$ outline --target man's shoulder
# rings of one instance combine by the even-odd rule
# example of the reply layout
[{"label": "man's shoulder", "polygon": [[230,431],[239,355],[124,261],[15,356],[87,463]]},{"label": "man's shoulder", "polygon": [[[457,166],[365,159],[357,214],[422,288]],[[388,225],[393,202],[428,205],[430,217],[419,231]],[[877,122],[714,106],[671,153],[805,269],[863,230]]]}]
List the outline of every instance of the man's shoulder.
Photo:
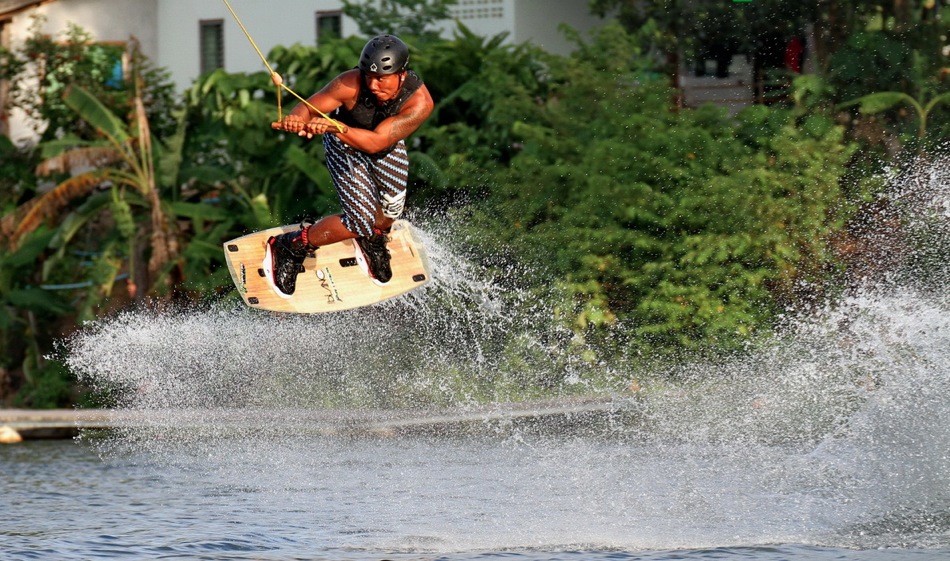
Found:
[{"label": "man's shoulder", "polygon": [[338,74],[335,80],[340,82],[346,85],[354,86],[358,86],[360,83],[360,77],[361,73],[358,68],[354,68]]},{"label": "man's shoulder", "polygon": [[354,69],[340,73],[326,85],[323,91],[335,98],[340,100],[349,99],[354,99],[359,94],[361,81],[360,78],[360,73],[358,69]]}]

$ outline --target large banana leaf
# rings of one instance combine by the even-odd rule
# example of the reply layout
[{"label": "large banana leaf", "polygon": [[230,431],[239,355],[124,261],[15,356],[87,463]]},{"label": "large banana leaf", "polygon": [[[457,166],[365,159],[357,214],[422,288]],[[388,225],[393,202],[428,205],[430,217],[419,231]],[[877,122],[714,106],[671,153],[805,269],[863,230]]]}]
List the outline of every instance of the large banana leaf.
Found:
[{"label": "large banana leaf", "polygon": [[108,192],[100,192],[91,196],[77,209],[61,220],[50,243],[50,247],[63,247],[69,243],[79,231],[91,221],[98,217],[103,208],[107,207],[112,199],[112,194]]},{"label": "large banana leaf", "polygon": [[231,215],[224,209],[203,203],[177,202],[169,204],[169,208],[176,217],[181,217],[188,218],[192,220],[198,220],[221,221],[226,219]]},{"label": "large banana leaf", "polygon": [[15,307],[19,309],[50,312],[60,314],[64,314],[70,311],[70,307],[59,300],[52,298],[48,291],[33,287],[12,289],[8,295],[10,301],[15,303]]},{"label": "large banana leaf", "polygon": [[178,111],[177,116],[178,125],[173,136],[162,144],[158,144],[160,151],[157,182],[161,187],[175,187],[179,176],[183,160],[183,150],[187,128],[186,111]]},{"label": "large banana leaf", "polygon": [[327,193],[332,193],[332,179],[326,167],[318,164],[313,158],[297,145],[289,147],[286,154],[287,160],[292,166],[301,172]]},{"label": "large banana leaf", "polygon": [[875,114],[890,109],[900,103],[905,102],[916,105],[915,100],[905,93],[899,92],[890,92],[886,91],[873,93],[862,97],[857,100],[861,113],[866,114]]},{"label": "large banana leaf", "polygon": [[76,86],[71,86],[64,95],[64,102],[89,124],[102,132],[118,147],[126,144],[129,140],[129,134],[126,125],[93,95],[83,88]]}]

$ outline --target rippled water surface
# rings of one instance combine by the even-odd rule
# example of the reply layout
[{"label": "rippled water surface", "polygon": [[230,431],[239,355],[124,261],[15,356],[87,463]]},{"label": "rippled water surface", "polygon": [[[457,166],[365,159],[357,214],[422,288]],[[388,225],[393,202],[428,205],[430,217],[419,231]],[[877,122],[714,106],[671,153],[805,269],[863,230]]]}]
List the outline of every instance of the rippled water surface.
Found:
[{"label": "rippled water surface", "polygon": [[805,449],[766,446],[713,448],[687,445],[664,446],[582,439],[455,439],[302,438],[279,442],[223,441],[194,450],[169,445],[158,455],[149,452],[101,456],[88,444],[69,441],[33,442],[1,449],[4,468],[3,490],[4,514],[0,539],[5,559],[349,559],[695,559],[738,557],[760,559],[945,559],[950,556],[947,511],[930,512],[927,505],[902,517],[862,511],[861,486],[872,482],[834,481],[823,462]]},{"label": "rippled water surface", "polygon": [[[773,340],[756,342],[747,353],[723,361],[686,360],[675,368],[649,369],[642,360],[600,359],[551,320],[553,301],[477,280],[482,274],[424,232],[436,281],[400,300],[364,309],[323,316],[274,316],[245,309],[141,310],[88,325],[68,343],[68,365],[84,383],[113,393],[117,412],[136,414],[147,421],[104,436],[85,434],[77,441],[38,441],[0,448],[0,559],[353,560],[657,560],[744,558],[760,560],[948,560],[950,553],[950,271],[950,202],[946,166],[931,165],[895,187],[895,208],[908,201],[909,238],[896,268],[880,286],[857,287],[833,302],[794,314]],[[463,431],[422,434],[383,430],[350,437],[346,426],[321,428],[282,412],[397,411],[421,418],[468,409],[477,404],[500,413]],[[597,396],[616,405],[593,416],[576,415],[555,426],[504,417],[504,405],[531,387],[544,387],[555,397]],[[631,336],[618,325],[617,340]]]}]

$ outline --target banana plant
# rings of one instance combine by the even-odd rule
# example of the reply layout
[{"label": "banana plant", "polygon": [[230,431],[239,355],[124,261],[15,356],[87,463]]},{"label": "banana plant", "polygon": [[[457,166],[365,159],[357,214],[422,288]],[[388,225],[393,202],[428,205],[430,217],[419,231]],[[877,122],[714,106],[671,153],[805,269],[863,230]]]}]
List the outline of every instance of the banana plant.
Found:
[{"label": "banana plant", "polygon": [[923,139],[926,133],[928,116],[937,105],[944,102],[950,102],[950,91],[934,96],[925,102],[906,93],[894,91],[882,91],[866,95],[839,105],[838,107],[842,108],[857,105],[861,114],[876,114],[891,109],[901,103],[909,104],[916,112],[918,117],[918,139]]},{"label": "banana plant", "polygon": [[[58,172],[68,172],[69,177],[36,199],[25,212],[11,238],[13,248],[43,223],[58,217],[77,200],[91,198],[106,188],[112,191],[109,207],[116,230],[125,241],[127,255],[130,260],[129,295],[139,298],[163,285],[169,285],[169,272],[174,266],[179,253],[178,242],[165,210],[159,193],[152,140],[143,102],[137,87],[130,124],[126,124],[105,107],[97,98],[81,87],[70,87],[64,95],[64,102],[100,134],[101,139],[93,141],[69,139],[44,146],[46,159],[36,168],[39,175],[51,175]],[[83,215],[74,213],[72,220],[62,221],[58,241],[63,248],[83,223],[90,221],[94,214]],[[148,244],[137,244],[138,230],[132,211],[132,204],[143,206],[149,214],[142,231],[148,235]],[[136,260],[146,253],[148,257],[146,272],[140,275],[136,270]]]}]

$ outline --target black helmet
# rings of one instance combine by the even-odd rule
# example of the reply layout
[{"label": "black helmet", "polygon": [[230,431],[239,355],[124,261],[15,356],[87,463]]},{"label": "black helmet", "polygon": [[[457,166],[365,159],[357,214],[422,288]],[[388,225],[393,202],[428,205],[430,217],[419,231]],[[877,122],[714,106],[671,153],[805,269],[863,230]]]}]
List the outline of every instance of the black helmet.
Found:
[{"label": "black helmet", "polygon": [[360,70],[366,73],[381,74],[393,74],[403,71],[408,67],[409,55],[409,50],[407,45],[397,37],[393,35],[386,34],[377,36],[367,42],[362,51],[359,63]]}]

